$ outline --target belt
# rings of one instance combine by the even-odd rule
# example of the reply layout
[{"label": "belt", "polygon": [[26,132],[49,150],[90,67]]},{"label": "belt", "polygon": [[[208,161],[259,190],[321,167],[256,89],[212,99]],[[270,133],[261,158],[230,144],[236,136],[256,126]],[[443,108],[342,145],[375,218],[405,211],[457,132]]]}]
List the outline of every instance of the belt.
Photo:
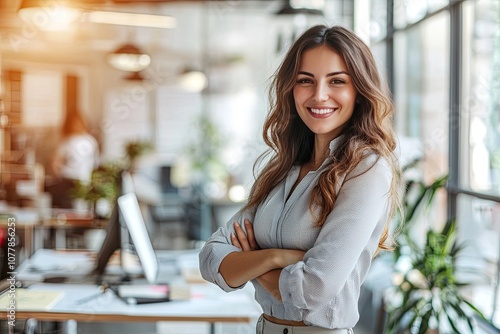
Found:
[{"label": "belt", "polygon": [[258,319],[257,326],[257,334],[352,334],[354,333],[352,329],[330,329],[312,326],[293,326],[277,324],[269,321],[262,316]]}]

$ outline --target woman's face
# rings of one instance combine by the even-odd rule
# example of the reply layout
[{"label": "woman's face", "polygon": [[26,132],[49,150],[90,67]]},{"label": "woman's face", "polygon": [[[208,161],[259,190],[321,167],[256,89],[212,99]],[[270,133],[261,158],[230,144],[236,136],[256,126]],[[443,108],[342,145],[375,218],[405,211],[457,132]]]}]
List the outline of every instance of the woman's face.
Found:
[{"label": "woman's face", "polygon": [[356,104],[356,90],[344,62],[336,52],[326,46],[320,46],[303,52],[293,92],[296,108],[301,119],[316,136],[329,142],[340,134],[352,115]]}]

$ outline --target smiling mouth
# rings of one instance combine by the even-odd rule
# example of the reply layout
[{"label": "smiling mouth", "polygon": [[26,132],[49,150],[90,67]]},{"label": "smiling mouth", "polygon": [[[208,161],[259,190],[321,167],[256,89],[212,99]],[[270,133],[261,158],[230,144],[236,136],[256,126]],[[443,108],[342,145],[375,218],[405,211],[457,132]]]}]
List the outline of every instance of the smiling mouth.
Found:
[{"label": "smiling mouth", "polygon": [[322,115],[324,114],[328,114],[332,113],[338,109],[339,108],[308,108],[308,110],[314,114]]}]

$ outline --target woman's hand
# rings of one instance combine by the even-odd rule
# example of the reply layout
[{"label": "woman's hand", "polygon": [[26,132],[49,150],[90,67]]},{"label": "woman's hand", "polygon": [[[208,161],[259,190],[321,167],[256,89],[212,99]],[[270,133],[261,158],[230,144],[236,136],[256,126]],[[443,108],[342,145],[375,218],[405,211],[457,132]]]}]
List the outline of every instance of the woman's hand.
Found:
[{"label": "woman's hand", "polygon": [[259,250],[260,248],[255,239],[255,235],[253,230],[253,226],[248,219],[245,219],[244,222],[246,233],[239,224],[238,222],[234,222],[233,225],[236,232],[231,234],[231,241],[234,246],[239,248],[243,251],[250,251]]},{"label": "woman's hand", "polygon": [[240,226],[238,222],[234,222],[234,232],[230,236],[232,245],[240,249],[241,251],[229,253],[222,261],[219,268],[219,272],[230,287],[238,287],[268,272],[278,268],[274,249],[261,249],[256,241],[252,225],[249,220],[245,219],[244,224],[246,231]]},{"label": "woman's hand", "polygon": [[[256,277],[257,281],[278,300],[281,301],[281,296],[279,288],[279,279],[282,268],[302,260],[305,252],[301,250],[281,249],[272,249],[272,254],[273,262],[277,265],[278,269],[271,270]],[[231,243],[245,252],[259,250],[260,248],[255,239],[255,235],[253,229],[253,225],[246,218],[244,222],[246,233],[236,221],[234,224],[235,233],[231,233]]]},{"label": "woman's hand", "polygon": [[[253,226],[247,218],[244,222],[245,225],[246,233],[237,221],[233,223],[235,231],[236,232],[231,234],[231,240],[233,245],[239,248],[243,251],[250,251],[259,250],[260,248],[255,239],[255,235],[253,230]],[[283,268],[289,265],[297,262],[302,260],[305,252],[301,250],[289,249],[273,249],[274,258],[279,268]]]}]

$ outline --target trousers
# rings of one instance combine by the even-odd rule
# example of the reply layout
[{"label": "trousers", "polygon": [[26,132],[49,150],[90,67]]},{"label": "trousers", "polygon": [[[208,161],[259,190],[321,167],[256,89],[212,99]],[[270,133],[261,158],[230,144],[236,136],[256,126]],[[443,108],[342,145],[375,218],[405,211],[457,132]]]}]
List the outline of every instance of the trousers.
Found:
[{"label": "trousers", "polygon": [[352,329],[330,329],[312,326],[292,326],[282,325],[271,322],[267,320],[262,316],[260,316],[257,322],[256,329],[256,334],[352,334],[354,333]]}]

